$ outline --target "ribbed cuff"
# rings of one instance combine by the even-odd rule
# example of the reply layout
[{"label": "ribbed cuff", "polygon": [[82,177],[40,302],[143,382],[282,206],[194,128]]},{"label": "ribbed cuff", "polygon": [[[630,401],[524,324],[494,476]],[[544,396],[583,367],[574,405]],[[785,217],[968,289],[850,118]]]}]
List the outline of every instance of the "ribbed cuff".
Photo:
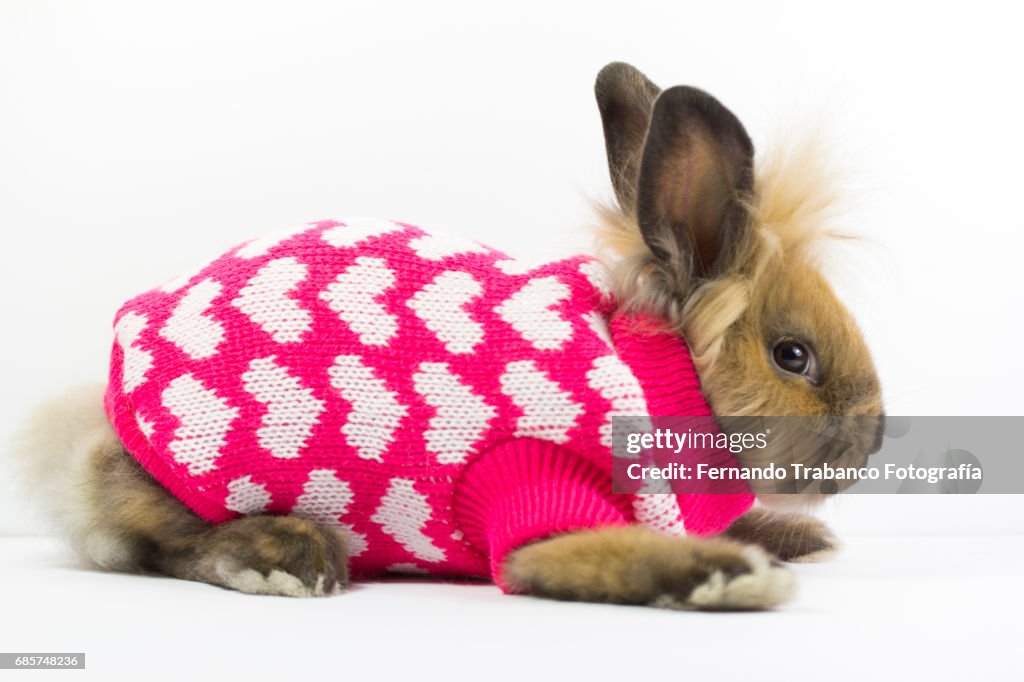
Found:
[{"label": "ribbed cuff", "polygon": [[681,335],[666,328],[663,322],[649,315],[618,313],[610,320],[610,330],[617,353],[630,368],[641,385],[650,415],[668,417],[674,416],[711,417],[712,411],[702,393],[699,378],[689,348]]},{"label": "ribbed cuff", "polygon": [[509,553],[525,544],[561,533],[604,526],[619,526],[629,524],[632,518],[629,496],[613,494],[610,474],[601,471],[583,458],[550,442],[528,439],[518,439],[492,449],[468,466],[456,486],[454,508],[455,517],[467,540],[489,557],[492,578],[503,591],[508,591],[501,575],[504,562]]}]

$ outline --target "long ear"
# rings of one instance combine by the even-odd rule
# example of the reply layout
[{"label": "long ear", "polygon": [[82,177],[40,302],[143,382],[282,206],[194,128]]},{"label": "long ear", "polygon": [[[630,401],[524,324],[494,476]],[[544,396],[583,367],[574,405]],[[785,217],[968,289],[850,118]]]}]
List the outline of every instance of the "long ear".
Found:
[{"label": "long ear", "polygon": [[603,125],[609,169],[616,196],[623,211],[632,213],[635,207],[637,181],[644,141],[655,100],[660,92],[659,88],[631,65],[620,62],[614,62],[605,66],[598,74],[595,85],[595,93]]},{"label": "long ear", "polygon": [[739,200],[753,186],[753,144],[737,117],[712,96],[695,88],[680,86],[663,91],[654,105],[640,167],[637,194],[637,218],[644,240],[655,255],[671,262],[675,253],[691,258],[694,275],[713,276],[728,260],[728,253],[748,219]]}]

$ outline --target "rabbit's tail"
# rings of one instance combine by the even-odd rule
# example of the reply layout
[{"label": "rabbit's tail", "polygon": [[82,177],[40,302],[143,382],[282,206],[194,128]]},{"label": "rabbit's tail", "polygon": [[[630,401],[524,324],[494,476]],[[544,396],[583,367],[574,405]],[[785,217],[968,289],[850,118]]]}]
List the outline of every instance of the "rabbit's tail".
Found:
[{"label": "rabbit's tail", "polygon": [[93,384],[75,388],[45,402],[34,410],[24,428],[16,436],[10,453],[23,482],[27,500],[39,507],[47,519],[79,552],[102,566],[116,568],[125,557],[117,538],[106,532],[97,512],[103,506],[99,500],[97,463],[124,451],[107,418],[103,405],[104,384]]}]

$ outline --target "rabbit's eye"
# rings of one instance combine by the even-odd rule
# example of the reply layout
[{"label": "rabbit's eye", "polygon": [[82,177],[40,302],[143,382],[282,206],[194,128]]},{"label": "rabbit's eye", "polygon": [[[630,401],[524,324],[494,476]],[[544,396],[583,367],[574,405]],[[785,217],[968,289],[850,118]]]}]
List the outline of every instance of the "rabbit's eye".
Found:
[{"label": "rabbit's eye", "polygon": [[805,343],[789,338],[784,338],[776,342],[773,348],[772,355],[773,360],[777,367],[786,372],[809,377],[814,363],[814,359],[811,351]]}]

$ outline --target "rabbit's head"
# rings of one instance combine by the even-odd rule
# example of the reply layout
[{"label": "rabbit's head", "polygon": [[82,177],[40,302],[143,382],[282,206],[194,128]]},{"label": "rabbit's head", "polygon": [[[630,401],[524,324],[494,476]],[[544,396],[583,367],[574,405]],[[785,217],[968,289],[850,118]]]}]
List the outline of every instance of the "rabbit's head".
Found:
[{"label": "rabbit's head", "polygon": [[[695,88],[679,86],[662,91],[629,64],[613,63],[603,69],[596,80],[596,94],[604,128],[608,159],[618,206],[602,210],[603,250],[607,255],[619,303],[628,310],[654,312],[684,336],[691,349],[704,393],[716,416],[728,418],[799,416],[815,421],[813,431],[825,437],[772,438],[773,446],[740,453],[740,463],[749,466],[804,464],[859,468],[879,448],[884,419],[881,391],[871,356],[854,320],[820,272],[814,246],[824,232],[823,217],[830,202],[813,148],[755,163],[753,145],[741,122],[715,98]],[[812,502],[820,495],[779,496],[777,483],[753,481],[753,489],[766,503]],[[727,431],[743,420],[723,419]]]}]

